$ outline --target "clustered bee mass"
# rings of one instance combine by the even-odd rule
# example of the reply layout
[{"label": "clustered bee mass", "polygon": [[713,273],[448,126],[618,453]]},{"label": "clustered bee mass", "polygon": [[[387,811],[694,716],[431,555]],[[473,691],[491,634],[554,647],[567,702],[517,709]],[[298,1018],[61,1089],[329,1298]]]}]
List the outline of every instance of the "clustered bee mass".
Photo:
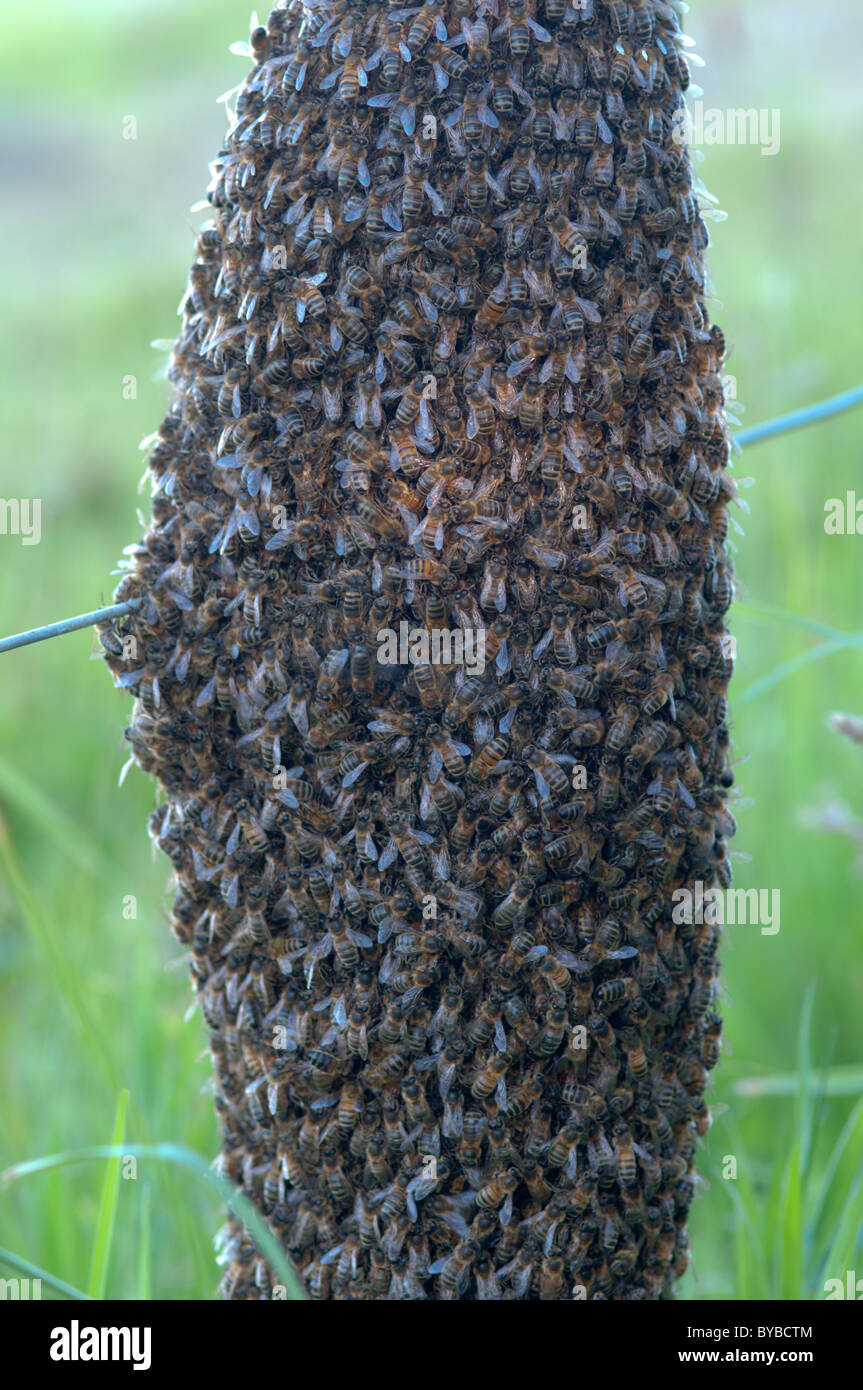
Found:
[{"label": "clustered bee mass", "polygon": [[[732,598],[726,507],[734,495],[720,373],[725,345],[706,308],[704,192],[675,133],[689,79],[675,4],[652,0],[432,0],[419,6],[293,0],[251,31],[252,70],[236,92],[231,127],[217,159],[169,373],[177,393],[151,448],[152,525],[130,554],[117,597],[142,600],[123,630],[102,629],[106,658],[118,684],[135,694],[131,751],[166,793],[149,826],[177,873],[173,931],[190,950],[192,976],[211,1039],[224,1168],[266,1215],[313,1297],[328,1299],[660,1299],[685,1267],[695,1146],[710,1124],[703,1093],[720,1050],[716,925],[674,922],[671,894],[682,885],[730,883],[725,615]],[[377,635],[399,626],[485,632],[486,668],[379,663]],[[224,1296],[270,1298],[274,1277],[239,1225],[226,1228]]]}]

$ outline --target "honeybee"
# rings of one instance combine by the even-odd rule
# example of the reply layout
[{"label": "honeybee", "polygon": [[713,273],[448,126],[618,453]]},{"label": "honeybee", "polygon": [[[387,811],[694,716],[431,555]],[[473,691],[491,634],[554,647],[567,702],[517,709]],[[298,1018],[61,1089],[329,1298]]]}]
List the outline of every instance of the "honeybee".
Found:
[{"label": "honeybee", "polygon": [[509,745],[507,737],[499,734],[476,753],[468,766],[468,774],[476,780],[486,780],[496,769],[503,770],[498,767],[501,761],[505,759]]},{"label": "honeybee", "polygon": [[426,0],[414,18],[406,36],[407,47],[412,57],[419,53],[434,32],[439,42],[445,42],[447,37],[446,25],[442,15],[443,7],[443,0]]}]

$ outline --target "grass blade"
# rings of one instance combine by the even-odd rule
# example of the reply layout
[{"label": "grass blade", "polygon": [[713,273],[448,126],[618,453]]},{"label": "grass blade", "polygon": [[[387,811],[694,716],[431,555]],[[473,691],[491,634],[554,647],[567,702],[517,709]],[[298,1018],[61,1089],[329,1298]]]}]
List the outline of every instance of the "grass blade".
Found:
[{"label": "grass blade", "polygon": [[802,1156],[803,1141],[798,1137],[793,1147],[785,1170],[778,1217],[779,1245],[778,1249],[777,1292],[779,1298],[785,1301],[800,1300],[804,1295],[804,1258],[802,1209],[803,1195],[802,1170]]},{"label": "grass blade", "polygon": [[24,1177],[84,1162],[128,1156],[158,1160],[178,1165],[211,1185],[247,1230],[251,1239],[284,1284],[289,1300],[305,1301],[307,1297],[296,1272],[279,1242],[272,1234],[265,1220],[239,1188],[212,1168],[201,1156],[181,1145],[165,1142],[154,1144],[135,1144],[119,1148],[111,1145],[95,1146],[47,1155],[12,1166],[0,1174],[0,1183],[7,1185]]},{"label": "grass blade", "polygon": [[798,1071],[798,1083],[796,1097],[796,1121],[795,1132],[799,1136],[800,1150],[800,1171],[804,1176],[808,1170],[812,1136],[812,1106],[811,1037],[812,1015],[814,1003],[814,981],[806,989],[798,1032],[797,1055]]},{"label": "grass blade", "polygon": [[832,1151],[824,1173],[817,1201],[815,1205],[812,1226],[815,1235],[822,1225],[829,1226],[834,1219],[841,1220],[840,1211],[847,1208],[847,1202],[841,1200],[843,1190],[851,1193],[863,1170],[863,1098],[860,1099],[850,1115]]},{"label": "grass blade", "polygon": [[[763,1204],[758,1201],[750,1176],[751,1162],[739,1133],[732,1130],[732,1152],[737,1158],[737,1177],[723,1184],[735,1206],[734,1242],[735,1262],[738,1278],[742,1280],[747,1293],[736,1296],[750,1300],[766,1299],[768,1295],[767,1270],[763,1224]],[[762,1227],[758,1225],[762,1217]]]},{"label": "grass blade", "polygon": [[734,706],[738,708],[749,703],[781,683],[787,678],[808,665],[842,650],[863,645],[863,640],[859,637],[844,636],[824,642],[808,652],[800,654],[770,671],[747,687],[734,698]]},{"label": "grass blade", "polygon": [[735,601],[733,613],[747,620],[773,627],[779,624],[783,626],[793,627],[828,638],[857,640],[858,634],[847,634],[820,622],[781,608],[781,607],[752,600]]},{"label": "grass blade", "polygon": [[8,884],[11,895],[18,903],[33,939],[49,964],[59,990],[77,1019],[82,1035],[90,1045],[104,1067],[113,1091],[119,1090],[119,1083],[108,1046],[86,1002],[86,996],[81,984],[80,973],[73,957],[67,955],[59,945],[54,928],[38,908],[21,865],[16,854],[4,819],[0,815],[0,871]]},{"label": "grass blade", "polygon": [[23,774],[4,760],[0,758],[0,791],[14,804],[80,868],[95,878],[101,877],[109,863],[105,857],[96,852],[78,830],[75,823],[35,784]]},{"label": "grass blade", "polygon": [[[95,1299],[104,1299],[107,1280],[107,1273],[113,1239],[119,1190],[121,1156],[109,1160],[104,1182],[94,1244],[89,1283],[89,1295]],[[122,1154],[126,1116],[130,1092],[125,1088],[119,1095],[112,1138],[112,1147],[118,1148]]]},{"label": "grass blade", "polygon": [[137,1271],[138,1300],[148,1301],[152,1298],[151,1267],[151,1232],[150,1217],[151,1191],[149,1183],[144,1183],[141,1190],[139,1208],[139,1237]]},{"label": "grass blade", "polygon": [[847,1205],[834,1240],[830,1248],[822,1273],[828,1278],[838,1278],[845,1282],[847,1272],[856,1267],[854,1263],[857,1249],[863,1233],[863,1184],[859,1179],[851,1191]]},{"label": "grass blade", "polygon": [[12,1252],[0,1247],[0,1264],[6,1265],[18,1270],[29,1277],[39,1279],[48,1287],[53,1289],[62,1296],[71,1300],[90,1301],[90,1295],[78,1289]]},{"label": "grass blade", "polygon": [[[798,1083],[797,1073],[784,1073],[758,1077],[743,1078],[735,1082],[732,1087],[734,1094],[743,1099],[759,1099],[771,1097],[788,1097],[797,1095]],[[828,1098],[863,1094],[863,1066],[856,1064],[831,1066],[819,1075],[818,1091]]]},{"label": "grass blade", "polygon": [[755,1296],[751,1276],[752,1262],[750,1256],[752,1245],[751,1224],[741,1195],[734,1184],[728,1183],[728,1190],[734,1206],[734,1222],[733,1235],[735,1274],[735,1290],[737,1298],[744,1301],[752,1301]]}]

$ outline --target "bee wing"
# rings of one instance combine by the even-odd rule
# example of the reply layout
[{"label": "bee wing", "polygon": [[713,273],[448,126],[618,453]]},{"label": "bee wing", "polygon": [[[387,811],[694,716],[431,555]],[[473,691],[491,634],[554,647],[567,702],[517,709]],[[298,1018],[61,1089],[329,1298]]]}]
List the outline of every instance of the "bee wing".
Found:
[{"label": "bee wing", "polygon": [[678,778],[677,784],[678,792],[683,803],[690,809],[696,809],[696,803],[688,790]]},{"label": "bee wing", "polygon": [[433,783],[435,782],[443,766],[443,762],[441,754],[439,750],[434,748],[431,754],[429,770],[429,781]]},{"label": "bee wing", "polygon": [[537,789],[541,798],[546,799],[550,794],[550,789],[549,785],[541,773],[538,769],[532,769]]},{"label": "bee wing", "polygon": [[356,783],[366,770],[369,764],[365,762],[361,762],[358,766],[344,776],[342,782],[342,787],[346,790]]},{"label": "bee wing", "polygon": [[144,674],[144,668],[135,671],[127,672],[115,678],[115,685],[125,688],[132,687],[140,681]]},{"label": "bee wing", "polygon": [[614,951],[606,953],[603,960],[616,960],[629,959],[638,955],[638,951],[636,947],[628,945],[619,948]]},{"label": "bee wing", "polygon": [[382,219],[390,228],[398,233],[403,232],[403,227],[398,207],[394,201],[389,201],[382,206],[381,213]]},{"label": "bee wing", "polygon": [[589,967],[585,967],[583,960],[564,948],[560,947],[555,947],[553,953],[558,961],[568,968],[580,972]]},{"label": "bee wing", "polygon": [[576,301],[587,319],[590,323],[597,324],[602,321],[602,317],[595,303],[592,301],[576,296]]},{"label": "bee wing", "polygon": [[424,292],[418,291],[417,297],[424,314],[429,321],[433,323],[437,323],[438,317],[438,312],[436,307]]},{"label": "bee wing", "polygon": [[[539,372],[539,379],[540,383],[545,383],[552,374],[555,366],[555,354],[550,354],[545,360]],[[565,370],[569,363],[568,357],[567,359]]]},{"label": "bee wing", "polygon": [[445,211],[445,202],[440,196],[428,180],[423,182],[423,188],[428,198],[434,212],[437,217]]},{"label": "bee wing", "polygon": [[526,21],[529,28],[541,42],[550,43],[553,41],[551,33],[529,16]]},{"label": "bee wing", "polygon": [[367,935],[355,929],[348,927],[347,932],[348,937],[357,945],[366,948],[371,948],[373,944],[372,939]]},{"label": "bee wing", "polygon": [[432,66],[434,74],[436,91],[441,94],[446,90],[449,85],[449,77],[439,63],[433,61]]},{"label": "bee wing", "polygon": [[321,80],[318,86],[318,91],[324,91],[330,89],[335,86],[337,82],[342,77],[343,68],[334,70]]},{"label": "bee wing", "polygon": [[445,845],[441,850],[432,851],[431,856],[432,865],[437,878],[445,881],[450,878],[450,865],[449,856]]},{"label": "bee wing", "polygon": [[494,194],[503,201],[506,197],[504,190],[498,181],[493,177],[489,171],[485,172],[485,181]]},{"label": "bee wing", "polygon": [[554,634],[553,627],[549,627],[545,635],[535,646],[533,650],[533,655],[534,659],[538,659],[549,645],[552,640]]},{"label": "bee wing", "polygon": [[291,135],[291,144],[297,144],[301,138],[309,122],[310,116],[304,116],[295,126]]},{"label": "bee wing", "polygon": [[416,128],[416,104],[412,103],[405,106],[401,113],[400,120],[403,129],[408,136],[413,136]]},{"label": "bee wing", "polygon": [[215,686],[215,676],[200,690],[195,702],[197,708],[203,707],[212,700]]},{"label": "bee wing", "polygon": [[302,737],[307,737],[309,732],[309,723],[307,709],[307,704],[304,700],[298,703],[291,702],[288,707],[289,716]]},{"label": "bee wing", "polygon": [[237,515],[238,524],[242,522],[251,533],[256,536],[260,535],[260,521],[256,509],[252,508],[241,509],[237,508]]},{"label": "bee wing", "polygon": [[378,107],[387,108],[395,105],[399,98],[398,93],[394,92],[388,92],[375,95],[367,100],[367,105],[373,107]]},{"label": "bee wing", "polygon": [[[521,375],[524,371],[528,370],[535,360],[534,355],[530,355],[509,365],[506,375],[510,379],[514,379]],[[540,380],[545,380],[551,372],[551,367],[552,359],[548,357],[547,362],[544,366],[549,365],[549,370],[544,378],[540,373]]]},{"label": "bee wing", "polygon": [[378,867],[381,872],[389,867],[396,861],[398,854],[398,849],[394,839],[390,837],[389,841],[380,855],[378,861]]}]

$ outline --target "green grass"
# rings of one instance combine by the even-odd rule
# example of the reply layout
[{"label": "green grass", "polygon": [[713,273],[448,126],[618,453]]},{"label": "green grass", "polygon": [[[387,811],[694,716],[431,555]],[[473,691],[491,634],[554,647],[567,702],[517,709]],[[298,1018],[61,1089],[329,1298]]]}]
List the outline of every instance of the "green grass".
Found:
[{"label": "green grass", "polygon": [[[832,709],[863,713],[861,538],[824,535],[824,501],[858,488],[862,410],[747,450],[734,471],[756,477],[738,544],[737,670],[731,693],[740,797],[736,885],[782,889],[782,927],[777,937],[730,926],[723,949],[726,1044],[710,1098],[717,1113],[698,1160],[705,1183],[691,1213],[692,1265],[681,1286],[681,1298],[824,1297],[824,1280],[863,1266],[860,1180],[863,959],[852,845],[804,826],[800,816],[829,790],[863,813],[863,754],[826,727]],[[226,51],[249,17],[236,0],[141,0],[120,8],[106,0],[44,0],[35,44],[30,13],[9,5],[0,12],[0,139],[8,174],[0,217],[4,327],[0,373],[6,392],[0,495],[43,498],[43,542],[34,548],[0,537],[0,633],[12,632],[90,608],[111,595],[116,558],[138,532],[139,441],[157,425],[166,401],[153,339],[171,337],[199,217],[185,211],[201,197],[224,126],[215,98],[243,76],[243,62]],[[3,657],[0,755],[0,1092],[4,1097],[0,1168],[99,1146],[113,1129],[119,1093],[129,1090],[125,1152],[141,1151],[135,1180],[118,1182],[104,1289],[110,1297],[212,1298],[218,1281],[212,1237],[222,1220],[220,1192],[188,1169],[144,1155],[149,1145],[179,1145],[209,1161],[218,1150],[204,1033],[168,923],[167,860],[153,857],[145,830],[155,789],[135,771],[118,790],[130,704],[114,690],[85,631]],[[774,159],[748,148],[712,147],[699,171],[731,217],[715,230],[710,264],[748,425],[855,386],[862,379],[856,181],[863,101],[852,43],[857,0],[838,0],[812,20],[789,0],[696,0],[687,21],[709,66],[698,74],[707,105],[780,108],[783,147]],[[105,1233],[105,1160],[43,1169],[0,1192],[0,1232],[14,1258],[86,1292],[98,1233]],[[139,138],[124,142],[120,124],[133,113]],[[137,398],[123,399],[123,377],[137,377]],[[735,1157],[738,1179],[722,1177]]]}]

